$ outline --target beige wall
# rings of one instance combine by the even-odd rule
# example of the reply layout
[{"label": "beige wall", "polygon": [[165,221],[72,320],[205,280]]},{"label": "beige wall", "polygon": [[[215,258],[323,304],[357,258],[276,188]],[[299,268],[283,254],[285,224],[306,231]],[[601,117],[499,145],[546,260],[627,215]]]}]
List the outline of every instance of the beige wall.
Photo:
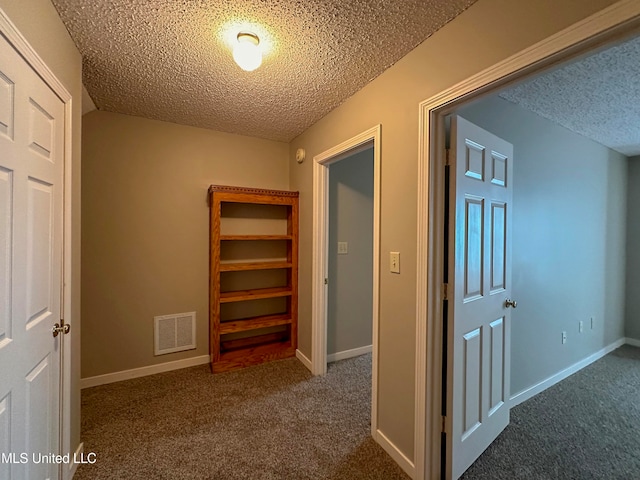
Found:
[{"label": "beige wall", "polygon": [[[208,354],[208,308],[209,210],[205,200],[210,183],[281,189],[288,189],[287,144],[106,112],[95,111],[85,115],[83,123],[83,214],[82,245],[83,303],[82,378]],[[197,311],[197,349],[154,357],[153,342],[153,316]]]},{"label": "beige wall", "polygon": [[66,286],[71,289],[72,303],[72,310],[67,318],[73,326],[71,341],[70,356],[72,368],[71,373],[71,427],[70,448],[74,451],[80,441],[80,263],[80,172],[81,160],[80,156],[81,134],[81,57],[62,22],[59,18],[55,9],[49,0],[0,0],[0,7],[6,14],[56,76],[64,85],[73,97],[72,152],[72,232],[71,236],[72,258],[71,285]]},{"label": "beige wall", "polygon": [[[263,187],[300,189],[301,193],[300,347],[307,356],[311,355],[311,239],[312,161],[297,165],[293,157],[297,147],[306,147],[309,158],[376,124],[382,123],[382,259],[381,290],[379,427],[406,455],[413,459],[413,409],[414,387],[416,188],[418,129],[418,102],[587,16],[608,5],[613,0],[534,0],[525,3],[508,0],[481,0],[367,86],[292,142],[289,147],[290,185],[287,178],[286,144],[230,135],[95,111],[85,117],[85,158],[83,212],[89,224],[83,231],[83,273],[91,276],[83,285],[89,291],[83,295],[83,377],[206,353],[207,209],[204,199],[207,184],[216,182]],[[0,6],[74,96],[73,146],[72,319],[72,447],[79,443],[80,217],[80,156],[81,58],[49,0],[0,0]],[[199,350],[153,358],[150,320],[155,314],[197,310]],[[402,274],[390,275],[386,261],[389,250],[402,252]],[[124,272],[114,271],[117,264]]]},{"label": "beige wall", "polygon": [[[470,8],[423,43],[388,70],[290,143],[291,189],[301,191],[300,333],[298,346],[306,356],[311,357],[311,336],[312,160],[298,166],[294,157],[297,148],[305,148],[309,159],[376,124],[382,124],[380,325],[378,427],[410,460],[414,458],[414,383],[416,295],[416,270],[418,134],[418,103],[613,3],[609,0],[563,0],[535,0],[528,2],[515,2],[511,0],[480,0]],[[388,251],[401,251],[401,275],[388,273]]]}]

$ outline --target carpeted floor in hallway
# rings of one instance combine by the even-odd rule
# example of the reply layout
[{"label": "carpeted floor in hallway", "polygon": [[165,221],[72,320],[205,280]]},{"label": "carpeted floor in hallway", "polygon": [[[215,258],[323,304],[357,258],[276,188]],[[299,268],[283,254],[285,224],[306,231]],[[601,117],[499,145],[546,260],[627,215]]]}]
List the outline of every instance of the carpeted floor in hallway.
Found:
[{"label": "carpeted floor in hallway", "polygon": [[81,480],[118,479],[172,479],[250,480],[357,479],[404,480],[409,478],[370,436],[371,374],[371,355],[365,355],[331,364],[326,377],[313,377],[297,359],[287,359],[234,372],[212,375],[206,365],[85,389],[82,393],[82,436],[85,454],[95,451],[97,462],[92,465],[81,465],[75,478]]}]

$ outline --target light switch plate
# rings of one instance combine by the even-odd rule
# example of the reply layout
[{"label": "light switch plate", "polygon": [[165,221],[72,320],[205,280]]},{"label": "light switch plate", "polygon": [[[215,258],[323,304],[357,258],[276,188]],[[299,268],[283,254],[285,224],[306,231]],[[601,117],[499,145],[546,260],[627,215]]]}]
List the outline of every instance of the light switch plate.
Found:
[{"label": "light switch plate", "polygon": [[338,242],[338,246],[337,251],[338,254],[348,254],[348,242]]},{"label": "light switch plate", "polygon": [[390,272],[393,273],[400,273],[400,253],[398,252],[390,252]]}]

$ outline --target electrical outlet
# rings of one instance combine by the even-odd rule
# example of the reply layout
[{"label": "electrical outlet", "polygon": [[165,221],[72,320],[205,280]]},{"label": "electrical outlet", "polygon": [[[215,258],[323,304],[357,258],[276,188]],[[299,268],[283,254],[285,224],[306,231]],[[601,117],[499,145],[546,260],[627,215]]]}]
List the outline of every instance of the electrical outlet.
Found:
[{"label": "electrical outlet", "polygon": [[390,252],[390,272],[393,273],[400,273],[400,253],[398,252]]},{"label": "electrical outlet", "polygon": [[337,245],[337,253],[340,254],[348,254],[348,242],[338,242]]},{"label": "electrical outlet", "polygon": [[562,333],[562,344],[565,344],[567,341],[567,333],[568,332],[564,331]]},{"label": "electrical outlet", "polygon": [[583,321],[579,321],[579,333],[582,333],[584,329],[584,323]]}]

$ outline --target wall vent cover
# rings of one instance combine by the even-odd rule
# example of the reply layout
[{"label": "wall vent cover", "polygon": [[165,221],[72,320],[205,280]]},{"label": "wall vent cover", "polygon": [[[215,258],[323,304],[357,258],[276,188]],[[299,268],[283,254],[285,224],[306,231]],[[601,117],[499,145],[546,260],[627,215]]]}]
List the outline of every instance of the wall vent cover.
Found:
[{"label": "wall vent cover", "polygon": [[161,355],[181,351],[195,349],[196,345],[195,337],[196,335],[196,312],[184,313],[160,316],[154,317],[154,355]]}]

